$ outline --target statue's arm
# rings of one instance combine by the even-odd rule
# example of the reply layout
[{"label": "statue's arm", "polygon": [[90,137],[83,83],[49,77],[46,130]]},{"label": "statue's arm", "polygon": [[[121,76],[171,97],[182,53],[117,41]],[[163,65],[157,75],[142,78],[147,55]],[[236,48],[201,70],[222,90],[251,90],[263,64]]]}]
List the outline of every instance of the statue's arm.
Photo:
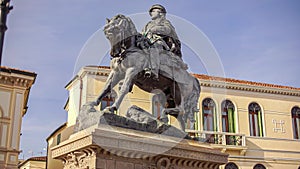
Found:
[{"label": "statue's arm", "polygon": [[141,33],[143,35],[144,35],[148,32],[146,32],[148,28],[148,26],[150,22],[148,22],[142,30]]},{"label": "statue's arm", "polygon": [[154,34],[169,35],[171,32],[171,27],[169,25],[165,24],[161,25],[154,26],[153,28],[151,28],[150,32],[154,33]]}]

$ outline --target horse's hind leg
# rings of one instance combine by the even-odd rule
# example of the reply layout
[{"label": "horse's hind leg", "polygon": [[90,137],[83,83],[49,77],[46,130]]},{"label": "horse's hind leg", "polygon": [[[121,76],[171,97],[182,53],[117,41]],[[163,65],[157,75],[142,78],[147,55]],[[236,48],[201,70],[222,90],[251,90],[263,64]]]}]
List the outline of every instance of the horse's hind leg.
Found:
[{"label": "horse's hind leg", "polygon": [[121,87],[120,92],[119,90],[119,95],[115,102],[114,103],[110,108],[110,110],[117,110],[119,107],[122,101],[125,96],[129,91],[132,85],[132,81],[133,79],[139,72],[137,68],[131,67],[126,70],[125,78],[122,86]]},{"label": "horse's hind leg", "polygon": [[179,122],[181,126],[182,131],[185,131],[185,118],[184,116],[186,112],[185,113],[184,106],[184,96],[185,95],[181,94],[181,100],[182,100],[179,106],[178,106],[180,110],[180,112],[177,118],[177,119]]},{"label": "horse's hind leg", "polygon": [[112,71],[111,71],[107,79],[104,87],[100,93],[97,99],[94,103],[95,106],[98,106],[103,98],[110,92],[111,92],[112,88],[115,87],[122,78],[121,79],[121,74],[120,72]]}]

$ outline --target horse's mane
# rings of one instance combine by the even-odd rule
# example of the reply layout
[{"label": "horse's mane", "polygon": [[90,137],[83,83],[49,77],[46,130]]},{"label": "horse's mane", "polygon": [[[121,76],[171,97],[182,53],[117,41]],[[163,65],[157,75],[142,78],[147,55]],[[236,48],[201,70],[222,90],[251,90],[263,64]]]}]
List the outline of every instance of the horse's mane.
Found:
[{"label": "horse's mane", "polygon": [[137,35],[138,33],[136,28],[133,22],[130,18],[125,16],[126,15],[120,14],[117,15],[112,18],[112,20],[118,20],[118,19],[127,21],[129,30],[131,35]]},{"label": "horse's mane", "polygon": [[121,33],[120,39],[116,39],[115,43],[114,41],[113,43],[110,54],[113,57],[119,57],[122,52],[125,52],[121,50],[125,50],[129,48],[134,44],[135,44],[135,37],[140,33],[138,33],[134,24],[130,18],[125,16],[121,14],[119,14],[111,18],[112,23],[113,23],[117,24],[120,30],[120,35]]}]

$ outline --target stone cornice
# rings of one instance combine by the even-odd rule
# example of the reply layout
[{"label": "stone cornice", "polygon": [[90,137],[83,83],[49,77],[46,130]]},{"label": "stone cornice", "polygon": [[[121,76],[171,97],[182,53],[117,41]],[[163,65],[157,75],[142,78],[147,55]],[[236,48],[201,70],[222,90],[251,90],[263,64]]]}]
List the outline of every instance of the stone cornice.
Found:
[{"label": "stone cornice", "polygon": [[11,86],[15,86],[29,88],[32,86],[35,81],[36,77],[36,74],[31,72],[23,71],[20,70],[3,67],[0,67],[0,84]]},{"label": "stone cornice", "polygon": [[81,77],[82,77],[87,74],[90,75],[106,76],[108,76],[111,70],[109,67],[101,66],[88,66],[83,68],[79,71],[78,76]]},{"label": "stone cornice", "polygon": [[[243,91],[252,92],[265,93],[269,94],[282,95],[293,96],[300,97],[300,88],[270,84],[264,83],[254,82],[242,80],[233,79],[229,78],[218,77],[210,76],[202,74],[191,74],[194,76],[200,81],[200,85],[204,87],[226,89]],[[82,68],[77,75],[77,78],[82,77],[87,74],[90,75],[104,76],[108,76],[111,70],[109,67],[105,66],[87,66],[83,68]],[[73,80],[69,83],[70,84]]]},{"label": "stone cornice", "polygon": [[66,144],[54,147],[52,150],[52,157],[58,157],[62,156],[67,153],[81,149],[86,147],[92,145],[92,137],[90,136],[85,136],[87,137],[83,137],[77,140],[71,141]]},{"label": "stone cornice", "polygon": [[5,72],[11,74],[16,74],[23,75],[27,76],[36,77],[37,74],[36,73],[24,70],[17,69],[15,68],[11,68],[3,66],[0,66],[0,72]]},{"label": "stone cornice", "polygon": [[80,69],[80,70],[77,74],[65,87],[67,90],[75,81],[79,80],[85,76],[88,75],[102,76],[107,77],[109,75],[110,71],[111,71],[109,67],[99,66],[87,66]]},{"label": "stone cornice", "polygon": [[171,161],[184,164],[189,163],[192,165],[200,164],[200,162],[207,162],[205,163],[213,162],[218,165],[226,163],[228,155],[208,147],[208,145],[202,143],[165,136],[133,130],[109,126],[105,126],[97,128],[93,127],[73,135],[66,141],[57,146],[52,148],[52,157],[58,159],[63,159],[66,155],[75,151],[79,151],[87,147],[96,147],[96,148],[111,154],[122,157],[138,158],[143,159],[151,159],[157,156],[169,156]]},{"label": "stone cornice", "polygon": [[8,148],[0,148],[0,151],[3,152],[17,153],[20,153],[20,151],[14,149]]},{"label": "stone cornice", "polygon": [[282,87],[275,87],[265,86],[246,84],[238,83],[226,82],[211,80],[207,80],[199,79],[200,83],[201,86],[206,87],[217,88],[226,89],[243,91],[252,92],[264,93],[271,94],[281,95],[294,96],[299,97],[300,95],[300,89],[296,88],[288,88],[284,86]]}]

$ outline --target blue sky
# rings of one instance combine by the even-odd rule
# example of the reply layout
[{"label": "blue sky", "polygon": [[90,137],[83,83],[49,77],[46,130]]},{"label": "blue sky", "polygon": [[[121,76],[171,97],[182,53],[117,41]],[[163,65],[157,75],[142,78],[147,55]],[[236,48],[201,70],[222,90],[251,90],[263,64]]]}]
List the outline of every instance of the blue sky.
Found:
[{"label": "blue sky", "polygon": [[[30,0],[22,1],[12,0],[13,9],[8,16],[8,30],[5,36],[5,42],[2,65],[35,72],[39,75],[31,90],[28,113],[23,118],[21,142],[21,147],[25,159],[32,155],[40,155],[39,151],[45,153],[46,139],[55,129],[66,121],[67,113],[62,109],[68,97],[68,93],[64,86],[73,78],[78,56],[89,38],[103,26],[107,17],[109,18],[117,14],[133,15],[147,12],[151,4],[160,3],[167,8],[168,14],[179,17],[203,32],[213,45],[218,54],[226,77],[296,87],[300,87],[300,80],[299,76],[300,68],[300,1],[294,0],[230,0],[222,1],[218,0],[206,1],[202,0],[174,1],[109,0],[104,1],[96,0],[47,0]],[[189,49],[189,44],[184,44],[185,48],[183,57],[194,73],[207,73],[201,62],[197,61],[197,57],[193,56],[193,51]],[[146,18],[145,23],[151,18]],[[181,25],[173,25],[177,28]],[[179,37],[185,36],[179,33]]]}]

